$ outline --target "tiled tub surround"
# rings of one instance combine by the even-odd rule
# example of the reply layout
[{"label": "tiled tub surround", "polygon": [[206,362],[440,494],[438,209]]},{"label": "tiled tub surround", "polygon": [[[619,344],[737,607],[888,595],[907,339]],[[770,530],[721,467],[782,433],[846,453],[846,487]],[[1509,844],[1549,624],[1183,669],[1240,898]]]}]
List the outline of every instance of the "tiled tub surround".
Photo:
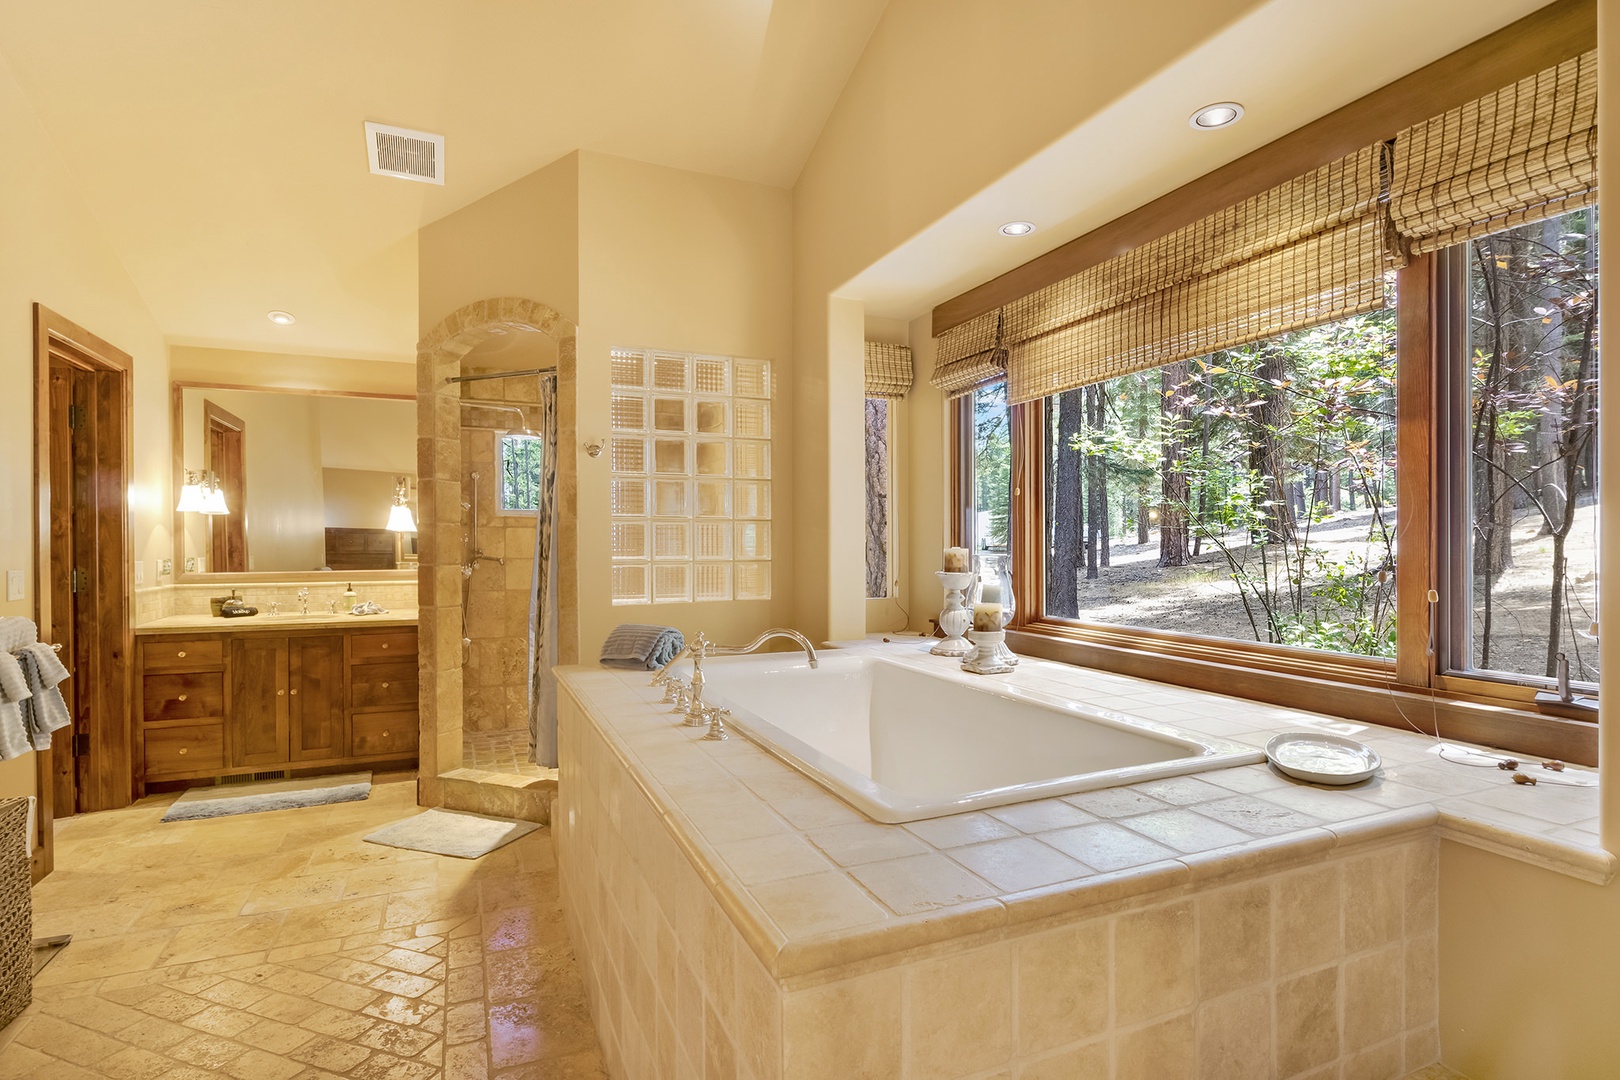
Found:
[{"label": "tiled tub surround", "polygon": [[[638,674],[569,669],[561,699],[562,781],[555,819],[564,906],[614,1076],[873,1077],[1398,1077],[1437,1060],[1435,848],[1441,836],[1600,881],[1612,876],[1612,858],[1596,847],[1596,789],[1518,788],[1505,773],[1436,761],[1430,740],[1380,729],[1357,731],[1386,757],[1383,777],[1346,791],[1292,783],[1261,764],[900,825],[876,825],[743,738],[708,744],[677,725]],[[1100,705],[1259,745],[1276,730],[1341,721],[1026,659],[1012,679],[1083,693]]]}]

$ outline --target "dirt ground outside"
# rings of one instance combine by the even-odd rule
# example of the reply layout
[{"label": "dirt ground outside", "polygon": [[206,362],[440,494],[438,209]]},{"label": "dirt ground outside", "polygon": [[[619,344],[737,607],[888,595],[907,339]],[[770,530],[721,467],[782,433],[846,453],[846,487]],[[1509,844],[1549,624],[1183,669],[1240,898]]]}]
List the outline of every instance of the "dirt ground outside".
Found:
[{"label": "dirt ground outside", "polygon": [[[1145,545],[1135,545],[1133,535],[1111,541],[1110,565],[1089,581],[1081,574],[1076,584],[1081,621],[1142,627],[1248,641],[1265,640],[1264,616],[1256,609],[1259,635],[1247,614],[1226,558],[1207,540],[1190,566],[1158,568],[1159,542],[1156,528]],[[1552,573],[1552,539],[1540,534],[1541,519],[1532,509],[1517,520],[1512,534],[1513,565],[1498,578],[1493,591],[1492,670],[1540,677],[1544,670]],[[1597,680],[1597,642],[1584,635],[1596,613],[1596,505],[1590,500],[1580,507],[1565,551],[1569,566],[1568,604],[1561,644],[1570,661],[1572,678]],[[1369,545],[1370,510],[1339,513],[1311,526],[1310,545],[1335,558],[1366,557],[1376,564],[1383,545]],[[1476,632],[1483,619],[1483,578],[1475,587],[1474,622]],[[1251,554],[1238,533],[1223,538],[1238,559]],[[1340,614],[1324,603],[1317,613],[1328,619]],[[1387,508],[1382,512],[1393,536],[1394,510]],[[1571,622],[1579,633],[1570,635]]]}]

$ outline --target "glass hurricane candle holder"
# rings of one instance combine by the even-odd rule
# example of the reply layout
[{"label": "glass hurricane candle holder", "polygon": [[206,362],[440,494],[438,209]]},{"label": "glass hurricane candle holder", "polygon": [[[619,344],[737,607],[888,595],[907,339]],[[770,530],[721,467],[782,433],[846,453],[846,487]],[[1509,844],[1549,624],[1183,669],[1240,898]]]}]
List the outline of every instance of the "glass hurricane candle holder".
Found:
[{"label": "glass hurricane candle holder", "polygon": [[972,606],[972,630],[965,635],[973,645],[962,661],[963,670],[979,674],[996,674],[1010,672],[1018,664],[1018,657],[1005,645],[1005,628],[1012,620],[1015,610],[1009,556],[986,556],[981,559],[975,599]]}]

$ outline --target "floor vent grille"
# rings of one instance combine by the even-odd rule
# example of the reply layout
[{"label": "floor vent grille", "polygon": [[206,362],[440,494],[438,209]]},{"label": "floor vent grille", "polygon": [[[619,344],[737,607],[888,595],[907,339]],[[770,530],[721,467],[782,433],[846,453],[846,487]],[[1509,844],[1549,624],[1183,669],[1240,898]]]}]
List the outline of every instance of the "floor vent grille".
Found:
[{"label": "floor vent grille", "polygon": [[284,770],[277,770],[257,773],[222,777],[217,778],[217,785],[222,786],[248,783],[260,781],[287,779],[288,773]]}]

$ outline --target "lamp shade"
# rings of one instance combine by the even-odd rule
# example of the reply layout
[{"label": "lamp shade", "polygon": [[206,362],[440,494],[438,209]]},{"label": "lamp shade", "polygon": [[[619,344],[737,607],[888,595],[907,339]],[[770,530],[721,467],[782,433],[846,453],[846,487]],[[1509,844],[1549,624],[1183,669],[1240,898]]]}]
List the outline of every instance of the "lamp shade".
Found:
[{"label": "lamp shade", "polygon": [[226,515],[230,512],[227,506],[223,490],[217,485],[205,491],[201,512],[210,515]]},{"label": "lamp shade", "polygon": [[414,532],[418,530],[410,507],[403,503],[397,503],[391,507],[386,529],[390,531],[401,532]]},{"label": "lamp shade", "polygon": [[205,512],[205,497],[201,485],[188,481],[181,488],[178,502],[176,508],[176,512]]}]

